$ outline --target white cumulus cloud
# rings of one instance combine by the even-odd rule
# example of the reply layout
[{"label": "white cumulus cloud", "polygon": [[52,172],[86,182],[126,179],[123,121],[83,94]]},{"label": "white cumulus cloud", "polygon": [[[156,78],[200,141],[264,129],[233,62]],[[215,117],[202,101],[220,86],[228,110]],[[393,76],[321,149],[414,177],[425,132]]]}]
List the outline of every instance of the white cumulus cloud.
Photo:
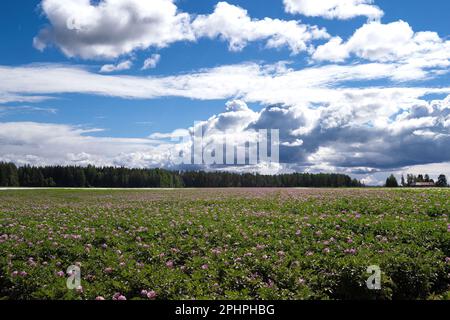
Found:
[{"label": "white cumulus cloud", "polygon": [[156,67],[159,62],[161,58],[162,57],[158,54],[154,54],[145,60],[143,65],[142,70],[146,70],[151,69]]},{"label": "white cumulus cloud", "polygon": [[373,4],[374,0],[284,0],[285,9],[289,13],[295,14],[296,13],[313,17],[323,17],[329,19],[348,19],[360,16],[365,16],[372,20],[379,19],[385,14],[380,8]]},{"label": "white cumulus cloud", "polygon": [[89,0],[42,0],[41,8],[51,25],[41,30],[34,40],[34,45],[37,49],[42,50],[53,44],[60,48],[67,57],[79,57],[87,59],[98,58],[112,59],[124,54],[128,54],[137,49],[145,49],[151,47],[164,47],[176,41],[189,40],[195,40],[190,30],[190,16],[186,13],[180,13],[172,0],[154,0],[150,1],[134,0],[101,0],[95,3]]},{"label": "white cumulus cloud", "polygon": [[121,62],[116,65],[112,64],[108,64],[103,66],[102,67],[100,70],[101,73],[108,73],[120,71],[129,70],[133,65],[132,61],[128,60]]},{"label": "white cumulus cloud", "polygon": [[228,42],[230,50],[235,51],[240,51],[250,42],[261,40],[266,40],[266,46],[270,48],[276,48],[287,47],[295,54],[306,50],[311,40],[328,38],[329,36],[326,30],[313,26],[304,25],[296,21],[288,21],[276,19],[266,18],[260,20],[251,18],[246,10],[240,7],[223,2],[219,2],[216,6],[214,12],[209,15],[200,15],[192,22],[192,27],[197,37],[219,38]]},{"label": "white cumulus cloud", "polygon": [[450,64],[450,41],[442,39],[437,33],[428,31],[424,32],[414,32],[410,25],[406,22],[402,21],[397,21],[387,24],[383,24],[379,22],[371,22],[366,24],[360,28],[346,41],[339,37],[334,37],[327,43],[317,48],[313,55],[313,59],[321,61],[325,61],[342,62],[353,56],[374,62],[391,63],[397,64],[399,67],[397,74],[394,78],[401,79],[415,79],[427,77],[427,70],[436,69],[433,71],[439,74],[448,72]]}]

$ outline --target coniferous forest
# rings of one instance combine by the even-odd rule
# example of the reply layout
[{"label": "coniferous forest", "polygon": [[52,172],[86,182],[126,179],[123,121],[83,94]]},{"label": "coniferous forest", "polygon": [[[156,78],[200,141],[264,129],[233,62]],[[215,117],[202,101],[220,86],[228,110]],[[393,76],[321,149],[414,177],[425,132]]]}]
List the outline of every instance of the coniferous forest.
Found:
[{"label": "coniferous forest", "polygon": [[50,166],[42,167],[26,166],[18,167],[11,163],[0,162],[0,187],[51,187],[134,188],[199,188],[230,187],[351,187],[362,187],[360,182],[346,175],[340,174],[320,174],[298,173],[277,175],[243,174],[223,172],[183,171],[171,171],[160,169],[132,169],[120,167],[99,167],[89,166],[85,167],[73,166]]}]

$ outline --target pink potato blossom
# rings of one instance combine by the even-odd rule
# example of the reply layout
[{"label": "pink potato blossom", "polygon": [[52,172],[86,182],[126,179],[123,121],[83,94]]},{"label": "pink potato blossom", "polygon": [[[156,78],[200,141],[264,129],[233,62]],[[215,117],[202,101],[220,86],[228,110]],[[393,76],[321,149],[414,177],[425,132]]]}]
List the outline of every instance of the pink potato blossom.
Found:
[{"label": "pink potato blossom", "polygon": [[122,301],[127,300],[125,296],[120,293],[115,293],[113,296],[113,300],[120,301]]},{"label": "pink potato blossom", "polygon": [[152,290],[153,291],[149,291],[147,294],[147,298],[151,300],[153,300],[157,297],[157,293],[156,292]]},{"label": "pink potato blossom", "polygon": [[107,274],[111,274],[113,272],[113,268],[109,267],[108,267],[104,269],[104,272]]}]

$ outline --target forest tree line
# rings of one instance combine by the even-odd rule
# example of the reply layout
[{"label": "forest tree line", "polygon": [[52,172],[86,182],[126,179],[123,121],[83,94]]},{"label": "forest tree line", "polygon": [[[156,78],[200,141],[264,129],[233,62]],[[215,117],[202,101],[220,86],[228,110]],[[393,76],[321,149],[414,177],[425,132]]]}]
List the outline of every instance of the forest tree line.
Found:
[{"label": "forest tree line", "polygon": [[319,174],[297,173],[277,175],[243,174],[223,172],[183,171],[171,171],[160,169],[132,169],[120,167],[99,167],[89,166],[85,167],[73,166],[48,166],[44,167],[26,166],[17,167],[15,164],[0,162],[0,187],[55,187],[106,188],[201,188],[226,187],[349,187],[362,187],[361,183],[357,180],[342,174]]},{"label": "forest tree line", "polygon": [[396,177],[392,174],[387,178],[385,186],[390,188],[403,187],[412,187],[420,185],[422,183],[426,183],[427,186],[444,187],[448,187],[447,177],[443,174],[439,175],[436,182],[427,174],[423,175],[423,174],[416,175],[412,174],[407,174],[406,178],[402,174],[400,184]]}]

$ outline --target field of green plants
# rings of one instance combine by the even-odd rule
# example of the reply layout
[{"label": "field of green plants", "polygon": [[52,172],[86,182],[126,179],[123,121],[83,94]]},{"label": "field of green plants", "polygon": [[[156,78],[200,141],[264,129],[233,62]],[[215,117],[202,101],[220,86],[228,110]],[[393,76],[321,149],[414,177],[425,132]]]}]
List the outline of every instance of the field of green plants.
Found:
[{"label": "field of green plants", "polygon": [[[450,299],[450,190],[330,189],[208,189],[204,190],[154,190],[150,191],[120,190],[40,190],[0,191],[0,299],[86,299],[90,300],[221,299]],[[367,266],[378,265],[382,271],[381,290],[369,290],[366,285]],[[81,286],[73,290],[67,288],[67,267],[77,265],[81,270]]]}]

